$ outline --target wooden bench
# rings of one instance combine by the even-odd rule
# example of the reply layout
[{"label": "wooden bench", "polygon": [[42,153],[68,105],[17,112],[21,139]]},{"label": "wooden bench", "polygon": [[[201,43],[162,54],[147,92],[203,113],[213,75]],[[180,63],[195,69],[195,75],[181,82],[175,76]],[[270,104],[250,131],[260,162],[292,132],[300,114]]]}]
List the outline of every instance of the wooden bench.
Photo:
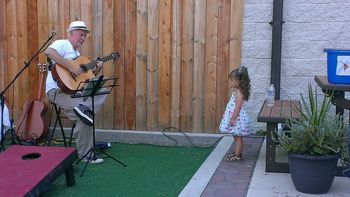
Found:
[{"label": "wooden bench", "polygon": [[258,115],[257,120],[259,122],[267,122],[266,147],[266,167],[265,172],[289,172],[289,167],[288,163],[276,162],[276,144],[274,140],[273,142],[272,136],[277,129],[277,123],[285,123],[286,120],[291,118],[295,119],[299,118],[298,108],[300,111],[300,101],[290,100],[275,100],[274,107],[267,106],[267,102],[265,101]]},{"label": "wooden bench", "polygon": [[75,148],[39,146],[27,146],[13,145],[3,152],[0,153],[0,196],[40,196],[41,193],[47,190],[52,182],[63,173],[65,173],[67,186],[71,186],[75,185],[74,173],[72,164],[77,160],[77,152]]}]

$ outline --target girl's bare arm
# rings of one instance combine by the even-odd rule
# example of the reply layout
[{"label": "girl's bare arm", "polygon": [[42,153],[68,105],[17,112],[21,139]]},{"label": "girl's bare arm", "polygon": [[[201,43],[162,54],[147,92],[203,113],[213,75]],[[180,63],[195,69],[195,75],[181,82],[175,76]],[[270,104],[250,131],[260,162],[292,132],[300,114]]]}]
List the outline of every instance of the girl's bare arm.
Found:
[{"label": "girl's bare arm", "polygon": [[235,107],[232,115],[230,121],[230,125],[233,126],[236,120],[239,115],[241,108],[244,102],[243,95],[240,90],[237,90],[236,93],[236,98]]}]

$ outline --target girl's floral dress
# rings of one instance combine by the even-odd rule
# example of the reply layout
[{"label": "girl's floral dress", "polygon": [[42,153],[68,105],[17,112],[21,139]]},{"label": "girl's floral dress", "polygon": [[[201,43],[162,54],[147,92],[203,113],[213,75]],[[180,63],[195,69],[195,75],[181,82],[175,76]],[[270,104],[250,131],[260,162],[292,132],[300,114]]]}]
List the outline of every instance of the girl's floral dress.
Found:
[{"label": "girl's floral dress", "polygon": [[235,94],[232,94],[230,99],[227,105],[220,124],[219,129],[221,133],[230,133],[236,136],[246,136],[252,133],[253,131],[251,120],[244,109],[244,106],[242,106],[238,117],[237,117],[235,122],[233,126],[230,126],[230,119],[234,110],[235,106],[235,102],[236,98],[235,99]]}]

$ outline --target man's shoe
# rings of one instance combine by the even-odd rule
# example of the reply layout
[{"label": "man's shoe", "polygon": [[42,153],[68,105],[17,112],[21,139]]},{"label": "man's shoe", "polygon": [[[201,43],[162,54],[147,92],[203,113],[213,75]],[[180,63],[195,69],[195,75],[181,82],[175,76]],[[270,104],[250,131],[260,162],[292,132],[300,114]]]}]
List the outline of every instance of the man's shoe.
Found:
[{"label": "man's shoe", "polygon": [[100,164],[104,162],[105,161],[101,158],[95,158],[87,159],[89,158],[85,158],[81,161],[86,162],[88,162],[92,164]]},{"label": "man's shoe", "polygon": [[86,106],[81,104],[79,104],[79,106],[74,107],[73,110],[76,115],[86,124],[90,126],[94,125],[93,124],[93,114],[91,110]]}]

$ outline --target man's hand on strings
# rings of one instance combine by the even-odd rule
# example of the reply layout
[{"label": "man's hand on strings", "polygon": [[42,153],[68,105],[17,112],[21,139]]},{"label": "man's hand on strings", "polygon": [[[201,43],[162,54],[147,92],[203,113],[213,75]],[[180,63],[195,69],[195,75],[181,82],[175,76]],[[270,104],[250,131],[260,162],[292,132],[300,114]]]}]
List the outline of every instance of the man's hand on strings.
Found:
[{"label": "man's hand on strings", "polygon": [[95,75],[97,75],[100,71],[102,67],[103,63],[103,61],[97,60],[96,62],[96,66],[94,72]]},{"label": "man's hand on strings", "polygon": [[97,61],[96,64],[96,69],[100,69],[102,67],[103,63],[103,61]]}]

